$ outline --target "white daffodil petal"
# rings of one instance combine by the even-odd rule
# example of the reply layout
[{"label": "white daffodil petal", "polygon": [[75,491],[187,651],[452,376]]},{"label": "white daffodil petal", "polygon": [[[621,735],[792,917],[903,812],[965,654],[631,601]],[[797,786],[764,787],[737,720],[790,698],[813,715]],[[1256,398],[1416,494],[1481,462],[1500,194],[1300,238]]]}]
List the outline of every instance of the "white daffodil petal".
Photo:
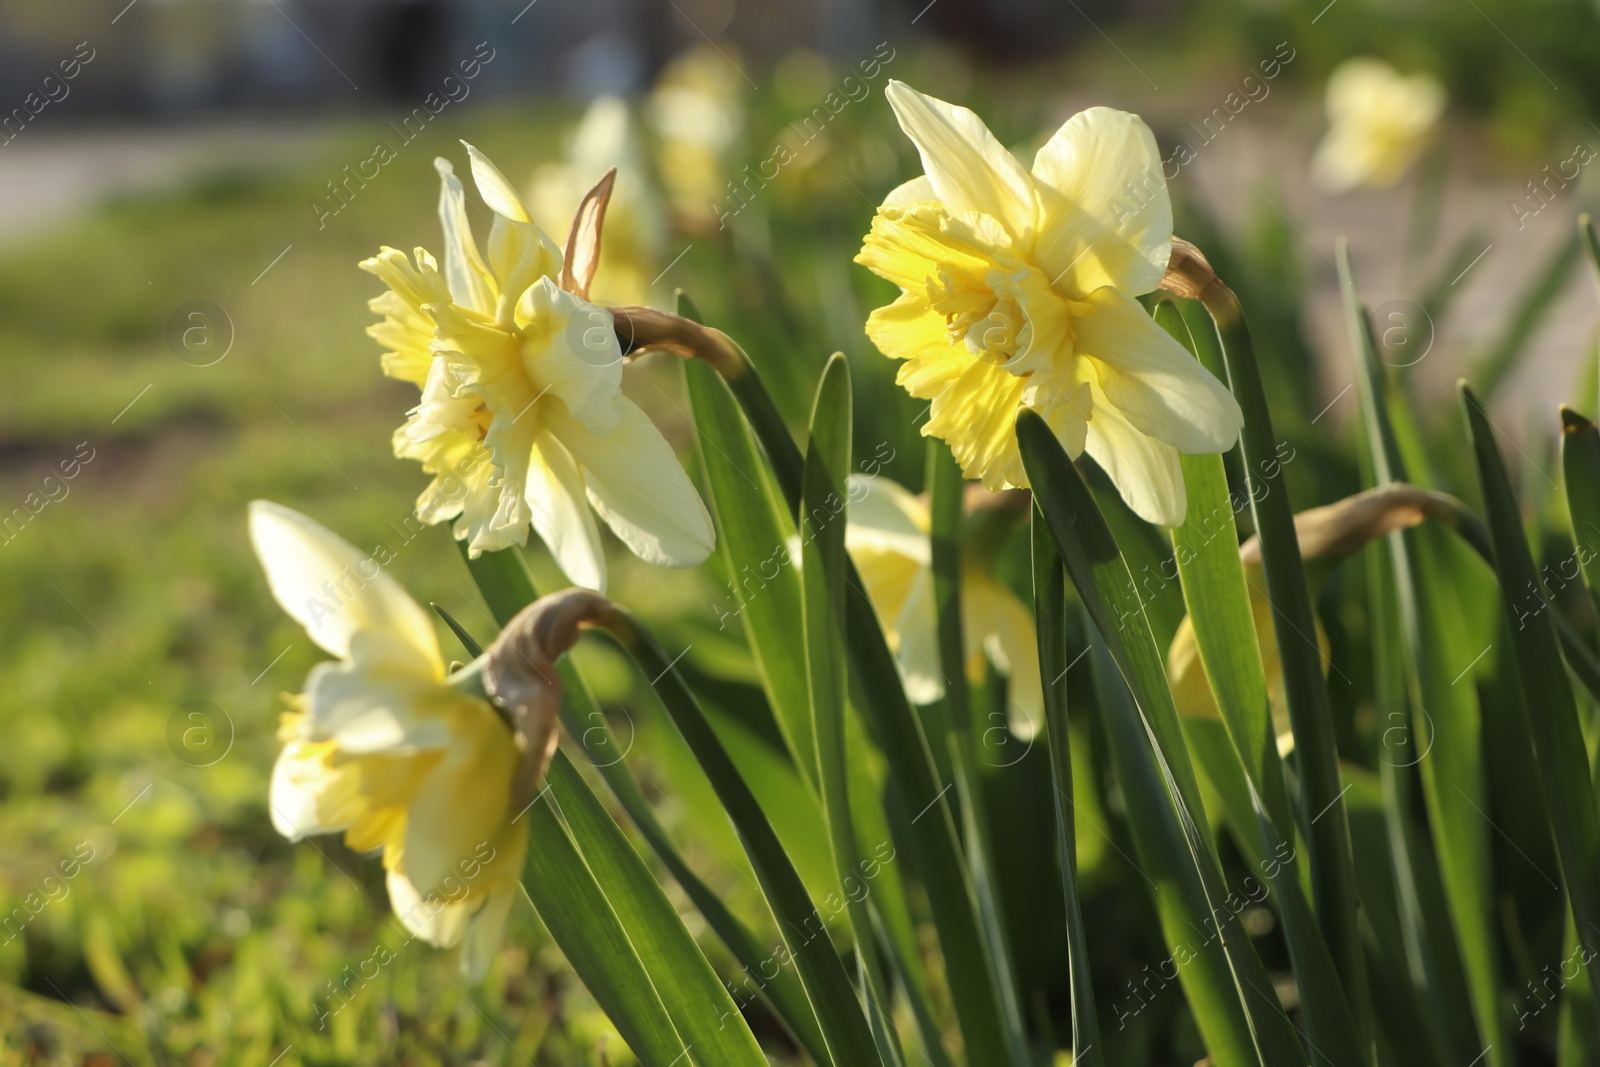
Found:
[{"label": "white daffodil petal", "polygon": [[917,147],[933,191],[953,210],[982,212],[1000,221],[1015,239],[1033,230],[1035,215],[1033,184],[1027,172],[972,111],[920,93],[899,80],[890,80],[884,91],[901,127]]},{"label": "white daffodil petal", "polygon": [[531,288],[523,305],[530,315],[525,334],[523,362],[530,379],[545,383],[545,392],[561,400],[569,413],[596,435],[613,431],[618,417],[614,401],[622,386],[623,357],[610,312],[559,288],[552,277],[540,278]]},{"label": "white daffodil petal", "polygon": [[1135,114],[1095,106],[1070,118],[1037,153],[1032,172],[1040,203],[1040,224],[1034,258],[1056,287],[1080,297],[1106,284],[1138,296],[1158,287],[1170,258],[1173,216],[1160,153],[1150,128]]},{"label": "white daffodil petal", "polygon": [[256,499],[249,506],[249,535],[276,601],[293,618],[303,626],[314,642],[334,656],[348,656],[353,636],[359,631],[377,632],[410,649],[426,668],[443,670],[443,663],[430,618],[372,558],[305,515],[274,503]]},{"label": "white daffodil petal", "polygon": [[496,166],[472,144],[462,141],[469,154],[475,185],[486,204],[496,213],[516,222],[531,223],[532,219],[516,189]]},{"label": "white daffodil petal", "polygon": [[1139,431],[1097,392],[1092,417],[1086,434],[1086,451],[1108,474],[1124,500],[1135,513],[1147,521],[1160,526],[1175,527],[1183,523],[1186,512],[1186,494],[1178,453],[1173,447]]},{"label": "white daffodil petal", "polygon": [[466,210],[464,190],[449,161],[443,158],[436,158],[434,163],[441,180],[439,211],[445,242],[445,273],[454,302],[489,315],[494,314],[496,303],[494,282],[475,244]]},{"label": "white daffodil petal", "polygon": [[289,741],[274,764],[269,790],[269,806],[272,825],[279,834],[291,841],[298,841],[304,837],[343,830],[345,825],[324,823],[320,814],[320,800],[324,793],[336,786],[335,777],[319,757],[308,757],[308,746],[302,741]]},{"label": "white daffodil petal", "polygon": [[923,566],[929,565],[931,558],[928,531],[930,523],[926,506],[899,484],[885,477],[853,474],[847,478],[848,508],[847,548],[851,551],[880,551],[891,552],[911,559]]},{"label": "white daffodil petal", "polygon": [[943,698],[945,691],[945,680],[938,661],[937,613],[933,594],[931,570],[922,569],[918,573],[897,617],[891,621],[896,657],[908,699],[915,704],[928,704]]},{"label": "white daffodil petal", "polygon": [[986,577],[974,577],[963,583],[963,624],[970,645],[974,636],[980,639],[983,652],[996,669],[1007,676],[1008,727],[1021,740],[1031,739],[1043,724],[1043,697],[1035,626],[1030,612],[1010,589]]},{"label": "white daffodil petal", "polygon": [[420,893],[403,873],[390,869],[387,874],[386,882],[393,911],[409,932],[436,946],[448,948],[460,943],[476,905],[468,900],[452,901],[443,896],[427,897]]},{"label": "white daffodil petal", "polygon": [[495,956],[503,942],[505,930],[512,906],[520,891],[513,885],[492,891],[482,905],[469,919],[461,946],[460,966],[464,975],[474,982],[483,980]]},{"label": "white daffodil petal", "polygon": [[415,666],[402,659],[405,650],[380,646],[374,634],[356,634],[354,661],[324,662],[312,668],[305,685],[305,737],[312,741],[334,740],[345,753],[412,752],[449,744],[450,731],[436,715],[416,713],[419,708],[426,708],[450,690],[442,683],[443,668],[434,676],[414,674]]},{"label": "white daffodil petal", "polygon": [[463,876],[470,867],[466,860],[494,844],[507,816],[512,777],[519,758],[508,729],[486,703],[466,699],[450,718],[453,726],[452,746],[441,763],[431,771],[410,797],[401,867],[419,893],[457,897],[471,889]]},{"label": "white daffodil petal", "polygon": [[1135,428],[1186,453],[1223,452],[1234,445],[1242,426],[1242,413],[1233,395],[1168,333],[1154,322],[1138,302],[1121,290],[1107,286],[1089,295],[1094,313],[1075,318],[1078,355],[1093,360],[1102,393]]},{"label": "white daffodil petal", "polygon": [[891,191],[885,198],[882,207],[905,207],[918,202],[938,200],[938,195],[927,175],[922,175],[901,184]]},{"label": "white daffodil petal", "polygon": [[611,529],[641,559],[660,566],[691,567],[705,561],[715,546],[715,532],[708,512],[665,438],[639,407],[625,396],[616,399],[617,427],[605,436],[596,436],[574,420],[552,416],[552,425],[581,467],[590,502]]},{"label": "white daffodil petal", "polygon": [[562,440],[549,433],[542,433],[532,451],[527,475],[525,496],[534,529],[549,549],[561,570],[575,584],[604,592],[607,566],[596,520],[586,503],[584,478]]}]

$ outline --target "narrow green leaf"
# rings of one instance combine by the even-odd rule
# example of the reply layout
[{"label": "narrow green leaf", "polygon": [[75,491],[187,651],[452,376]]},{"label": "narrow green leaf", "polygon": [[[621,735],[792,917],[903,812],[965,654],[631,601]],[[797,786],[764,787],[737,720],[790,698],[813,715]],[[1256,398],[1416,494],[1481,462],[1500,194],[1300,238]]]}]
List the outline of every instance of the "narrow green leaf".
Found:
[{"label": "narrow green leaf", "polygon": [[[1426,758],[1420,760],[1420,775],[1439,865],[1442,888],[1465,969],[1469,995],[1487,1063],[1498,1067],[1509,1062],[1510,1048],[1505,1032],[1496,943],[1496,916],[1491,884],[1489,829],[1481,813],[1487,806],[1482,762],[1480,709],[1475,685],[1460,685],[1461,675],[1484,650],[1470,648],[1459,603],[1447,570],[1442,567],[1444,531],[1432,528],[1392,532],[1387,538],[1405,653],[1405,671],[1412,700],[1411,735]],[[1407,480],[1406,464],[1389,414],[1393,406],[1368,317],[1356,291],[1346,244],[1338,245],[1342,291],[1374,480],[1378,485]]]},{"label": "narrow green leaf", "polygon": [[649,1067],[681,1066],[689,1048],[676,1030],[655,985],[603,889],[548,798],[540,798],[528,808],[529,844],[523,879],[530,900],[570,964],[636,1056]]},{"label": "narrow green leaf", "polygon": [[476,658],[484,653],[482,647],[464,627],[444,608],[440,604],[430,602],[430,605],[452,631],[461,643],[471,658]]},{"label": "narrow green leaf", "polygon": [[[718,520],[718,546],[732,580],[731,595],[789,750],[814,793],[817,788],[817,768],[803,648],[794,638],[794,621],[801,613],[800,583],[791,564],[794,524],[775,496],[771,477],[730,386],[710,367],[690,359],[683,369],[696,424],[699,453],[712,509]],[[880,917],[899,974],[932,1056],[942,1056],[914,925],[898,869],[881,867],[870,904]],[[883,799],[884,784],[871,765],[874,754],[862,731],[858,716],[852,708],[845,725],[853,740],[845,754],[858,841],[887,844],[892,838]],[[722,612],[721,625],[727,625],[730,613]]]},{"label": "narrow green leaf", "polygon": [[1576,559],[1591,598],[1600,612],[1600,429],[1591,421],[1569,408],[1562,408],[1562,459],[1566,497],[1576,549]]},{"label": "narrow green leaf", "polygon": [[[1552,618],[1557,610],[1544,596],[1493,429],[1471,388],[1461,381],[1459,389],[1474,450],[1494,552],[1494,560],[1528,720],[1563,879],[1576,928],[1580,931],[1600,930],[1594,923],[1600,919],[1600,819],[1591,782],[1587,751],[1573,693],[1564,672]],[[1589,962],[1591,984],[1600,990],[1600,957],[1598,953]]]},{"label": "narrow green leaf", "polygon": [[1358,923],[1358,909],[1346,814],[1343,810],[1338,755],[1310,597],[1282,468],[1295,454],[1284,455],[1274,430],[1249,331],[1236,296],[1218,282],[1209,288],[1207,303],[1221,341],[1231,388],[1245,416],[1240,442],[1280,656],[1295,745],[1294,760],[1300,787],[1297,820],[1308,838],[1313,904],[1325,942],[1333,955],[1350,1002],[1363,1047],[1370,1046],[1369,1002]]},{"label": "narrow green leaf", "polygon": [[1001,999],[1014,1067],[1028,1067],[1028,1052],[1007,929],[994,876],[995,859],[987,830],[988,822],[978,765],[983,728],[973,720],[967,676],[961,600],[961,537],[965,483],[955,458],[944,443],[930,438],[928,448],[928,480],[931,504],[931,565],[937,622],[938,660],[945,685],[944,703],[949,725],[948,747],[959,797],[967,857],[977,903],[994,970],[993,981]]},{"label": "narrow green leaf", "polygon": [[840,872],[849,916],[856,940],[856,956],[881,1062],[897,1066],[904,1061],[891,1017],[892,999],[879,963],[868,906],[856,893],[863,872],[850,809],[845,734],[847,676],[845,655],[846,623],[844,608],[845,535],[848,517],[846,480],[850,466],[852,409],[848,367],[841,355],[835,355],[826,367],[815,398],[804,468],[803,511],[811,520],[802,539],[803,648],[808,669],[812,727],[816,742],[819,776],[836,869]]},{"label": "narrow green leaf", "polygon": [[547,777],[551,796],[582,848],[583,855],[645,966],[679,1034],[700,1064],[766,1066],[767,1060],[733,1000],[649,870],[565,755],[558,752]]},{"label": "narrow green leaf", "polygon": [[1068,960],[1072,1002],[1072,1062],[1075,1067],[1097,1067],[1104,1063],[1085,932],[1078,891],[1076,831],[1076,810],[1073,800],[1072,754],[1068,723],[1067,674],[1069,669],[1065,596],[1065,574],[1060,556],[1039,509],[1033,507],[1031,535],[1035,619],[1046,716],[1046,736],[1051,762],[1058,845],[1066,909]]},{"label": "narrow green leaf", "polygon": [[[911,708],[875,612],[852,562],[846,561],[846,596],[852,704],[863,711],[870,733],[884,753],[897,806],[905,817],[898,822],[923,882],[944,958],[945,971],[968,1059],[975,1063],[1009,1063],[1010,1054],[1001,996],[994,984],[991,953],[982,931],[974,889],[968,875],[947,794],[949,785],[941,783],[920,717]],[[741,372],[728,378],[729,386],[773,467],[774,477],[792,514],[800,507],[802,456],[752,364],[744,357]]]},{"label": "narrow green leaf", "polygon": [[1190,943],[1208,922],[1217,935],[1204,941],[1193,961],[1178,971],[1213,1059],[1223,1066],[1261,1061],[1269,1066],[1304,1063],[1304,1054],[1263,967],[1228,898],[1212,840],[1196,823],[1195,814],[1205,812],[1159,654],[1126,563],[1088,490],[1043,417],[1025,408],[1016,420],[1019,446],[1034,495],[1079,595],[1123,684],[1107,677],[1099,689],[1108,706],[1104,715],[1140,857],[1155,884],[1155,896],[1170,947],[1192,951]]},{"label": "narrow green leaf", "polygon": [[[1230,495],[1222,458],[1212,453],[1180,456],[1189,508],[1183,525],[1171,531],[1175,563],[1205,673],[1235,749],[1253,787],[1261,795],[1280,834],[1292,838],[1294,824],[1278,752],[1264,668],[1244,571],[1239,557],[1235,499]],[[1193,353],[1195,340],[1173,304],[1164,303],[1157,308],[1156,321]]]},{"label": "narrow green leaf", "polygon": [[762,809],[663,649],[642,625],[618,607],[617,621],[609,630],[652,682],[680,734],[692,749],[738,831],[787,948],[786,959],[776,961],[782,966],[794,961],[821,1026],[833,1064],[842,1067],[879,1062],[873,1035],[840,959],[826,933],[824,923]]},{"label": "narrow green leaf", "polygon": [[[731,580],[729,600],[735,605],[778,722],[799,767],[809,781],[816,783],[816,754],[811,722],[803,647],[794,640],[793,625],[801,613],[800,584],[790,558],[789,538],[793,530],[775,502],[766,469],[727,385],[711,367],[690,359],[683,369],[697,429],[698,451],[719,533],[718,548]],[[721,612],[720,624],[725,625],[731,613]]]}]

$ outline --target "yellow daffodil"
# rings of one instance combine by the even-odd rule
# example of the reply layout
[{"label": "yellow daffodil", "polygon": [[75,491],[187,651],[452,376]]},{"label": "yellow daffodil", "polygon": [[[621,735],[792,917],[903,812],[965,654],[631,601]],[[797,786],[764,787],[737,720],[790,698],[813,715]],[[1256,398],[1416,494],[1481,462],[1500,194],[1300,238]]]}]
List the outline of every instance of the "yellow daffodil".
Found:
[{"label": "yellow daffodil", "polygon": [[1378,58],[1359,57],[1345,61],[1331,75],[1326,86],[1326,109],[1330,127],[1314,158],[1313,167],[1318,182],[1330,191],[1341,192],[1360,186],[1385,187],[1399,181],[1433,139],[1446,103],[1445,89],[1425,72],[1406,76]]},{"label": "yellow daffodil", "polygon": [[[916,704],[932,703],[944,696],[944,679],[938,663],[937,626],[931,567],[930,518],[927,505],[898,484],[883,477],[852,475],[849,480],[849,518],[845,542],[884,626],[909,698]],[[1029,611],[1010,589],[970,566],[963,572],[960,591],[967,677],[975,683],[983,679],[987,663],[1008,677],[1009,727],[1020,739],[1032,738],[1042,721],[1043,702],[1035,630]]]},{"label": "yellow daffodil", "polygon": [[368,331],[389,349],[384,371],[420,385],[421,401],[395,436],[396,455],[418,459],[435,480],[418,500],[418,517],[431,523],[454,518],[456,539],[465,540],[472,555],[525,542],[530,522],[569,579],[588,588],[603,589],[607,567],[594,511],[641,559],[665,566],[692,566],[707,558],[715,540],[710,516],[665,439],[636,404],[622,394],[622,355],[608,313],[585,300],[597,260],[604,195],[598,211],[580,213],[566,257],[534,222],[520,196],[489,159],[468,144],[474,181],[493,218],[485,259],[474,243],[462,185],[447,160],[435,160],[442,182],[440,210],[445,242],[444,269],[420,247],[411,258],[388,246],[360,265],[391,287],[371,304],[385,319]]},{"label": "yellow daffodil", "polygon": [[1187,503],[1177,454],[1224,451],[1233,445],[1243,420],[1230,392],[1151,319],[1134,297],[1155,290],[1166,270],[1172,244],[1172,212],[1155,138],[1138,116],[1098,106],[1073,116],[1039,151],[1029,172],[1003,147],[975,114],[891,81],[885,91],[903,130],[919,149],[925,174],[893,190],[879,208],[857,261],[902,288],[900,299],[871,313],[867,332],[882,353],[905,361],[896,380],[914,396],[932,403],[923,431],[949,443],[964,472],[992,489],[1027,485],[1013,428],[1019,405],[1039,411],[1072,457],[1086,451],[1106,470],[1132,509],[1146,520],[1171,527],[1182,523]]},{"label": "yellow daffodil", "polygon": [[547,228],[563,226],[574,216],[585,194],[608,168],[617,168],[616,184],[605,218],[601,262],[593,284],[593,296],[608,303],[638,305],[652,304],[652,283],[661,269],[667,238],[665,213],[648,175],[648,167],[628,105],[622,98],[608,95],[594,99],[576,128],[567,162],[542,164],[535,172],[527,200],[534,220]]},{"label": "yellow daffodil", "polygon": [[285,744],[271,777],[270,804],[273,827],[293,841],[314,834],[342,832],[347,846],[358,851],[381,849],[391,904],[407,930],[437,946],[461,946],[463,970],[481,977],[497,948],[520,883],[527,828],[514,826],[510,805],[518,756],[509,727],[486,701],[451,687],[430,617],[382,570],[382,555],[369,556],[305,516],[276,504],[256,500],[250,507],[250,536],[274,596],[317,645],[338,659],[314,667],[292,711],[284,714],[279,735]]}]

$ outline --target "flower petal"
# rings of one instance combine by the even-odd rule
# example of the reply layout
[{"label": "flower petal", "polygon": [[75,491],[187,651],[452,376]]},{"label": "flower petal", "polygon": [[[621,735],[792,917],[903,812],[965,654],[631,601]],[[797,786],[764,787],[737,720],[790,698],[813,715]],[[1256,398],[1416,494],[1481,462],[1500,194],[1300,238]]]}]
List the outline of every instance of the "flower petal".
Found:
[{"label": "flower petal", "polygon": [[488,315],[494,314],[496,303],[494,283],[474,241],[466,209],[464,190],[449,161],[441,157],[435,159],[434,164],[441,179],[439,212],[445,240],[445,274],[454,302]]},{"label": "flower petal", "polygon": [[450,716],[451,746],[444,758],[420,784],[410,797],[403,849],[397,865],[417,891],[425,896],[441,892],[457,898],[470,893],[472,888],[463,876],[472,866],[470,858],[497,843],[509,813],[512,777],[519,758],[509,729],[485,702],[463,699]]},{"label": "flower petal", "polygon": [[441,947],[453,947],[461,941],[476,905],[468,900],[451,901],[442,897],[429,898],[420,893],[403,872],[390,868],[386,880],[392,908],[407,930],[431,944]]},{"label": "flower petal", "polygon": [[323,820],[321,798],[338,787],[338,770],[327,767],[319,749],[326,746],[315,746],[299,740],[290,740],[275,761],[270,783],[269,808],[272,825],[279,834],[291,841],[298,841],[304,837],[343,830],[346,823]]},{"label": "flower petal", "polygon": [[305,704],[304,736],[311,741],[336,741],[342,754],[408,753],[449,744],[450,736],[444,721],[435,712],[450,705],[453,691],[442,683],[442,667],[436,677],[417,676],[414,664],[408,662],[377,635],[359,632],[353,640],[352,661],[319,663],[308,675],[304,696]]},{"label": "flower petal", "polygon": [[847,481],[849,501],[848,508],[847,548],[852,552],[888,552],[907,558],[924,567],[931,563],[928,508],[899,484],[885,477],[865,475],[850,475]]},{"label": "flower petal", "polygon": [[1019,739],[1028,740],[1035,736],[1043,723],[1043,698],[1035,627],[1030,612],[1010,589],[985,576],[977,575],[968,578],[962,586],[963,626],[966,637],[969,677],[975,658],[980,669],[974,681],[982,681],[981,664],[985,658],[1007,679],[1008,727]]},{"label": "flower petal", "polygon": [[1091,359],[1105,397],[1140,431],[1188,453],[1223,452],[1233,446],[1242,427],[1242,413],[1233,395],[1182,346],[1154,322],[1137,301],[1123,291],[1107,286],[1089,295],[1095,313],[1074,318],[1078,355]]},{"label": "flower petal", "polygon": [[304,627],[314,642],[334,656],[348,657],[355,634],[366,632],[380,634],[397,646],[409,650],[419,667],[443,677],[443,662],[431,619],[374,560],[315,521],[291,509],[258,499],[249,505],[249,535],[275,598],[283,609]]},{"label": "flower petal", "polygon": [[1140,517],[1156,525],[1174,527],[1181,525],[1186,514],[1186,494],[1177,449],[1139,431],[1095,389],[1092,417],[1087,428],[1085,449],[1108,474],[1125,502]]},{"label": "flower petal", "polygon": [[461,945],[460,966],[464,976],[475,982],[484,978],[504,940],[505,930],[511,909],[519,893],[515,885],[494,890],[469,919]]},{"label": "flower petal", "polygon": [[1070,118],[1037,153],[1032,172],[1040,203],[1040,224],[1034,257],[1054,285],[1078,298],[1104,285],[1112,285],[1138,296],[1158,287],[1170,258],[1173,217],[1161,156],[1152,132],[1136,114],[1095,106]]},{"label": "flower petal", "polygon": [[998,364],[976,358],[957,379],[932,400],[929,419],[922,429],[923,435],[937,437],[949,444],[966,477],[980,478],[991,491],[1026,483],[1015,435],[1015,416],[1027,383]]},{"label": "flower petal", "polygon": [[917,571],[897,617],[885,620],[890,630],[897,663],[908,698],[914,704],[929,704],[942,698],[945,693],[945,680],[938,661],[937,613],[933,595],[931,569],[922,568]]},{"label": "flower petal", "polygon": [[665,438],[639,407],[628,398],[619,396],[615,401],[618,421],[615,429],[603,436],[592,434],[586,426],[552,412],[551,426],[581,466],[589,500],[610,528],[638,557],[652,564],[674,567],[695,566],[707,559],[715,545],[715,530],[702,500]]},{"label": "flower petal", "polygon": [[495,165],[476,147],[463,140],[462,145],[468,150],[473,178],[480,195],[491,210],[515,222],[531,223],[532,219],[520,195],[512,184]]},{"label": "flower petal", "polygon": [[583,587],[604,591],[606,579],[605,556],[597,525],[586,500],[585,479],[563,441],[549,432],[540,434],[532,450],[526,478],[525,499],[530,510],[533,527],[569,580]]},{"label": "flower petal", "polygon": [[929,182],[940,200],[956,211],[974,211],[993,216],[1015,239],[1034,229],[1035,201],[1031,177],[974,112],[922,94],[899,80],[890,80],[884,91],[904,132],[917,146]]}]

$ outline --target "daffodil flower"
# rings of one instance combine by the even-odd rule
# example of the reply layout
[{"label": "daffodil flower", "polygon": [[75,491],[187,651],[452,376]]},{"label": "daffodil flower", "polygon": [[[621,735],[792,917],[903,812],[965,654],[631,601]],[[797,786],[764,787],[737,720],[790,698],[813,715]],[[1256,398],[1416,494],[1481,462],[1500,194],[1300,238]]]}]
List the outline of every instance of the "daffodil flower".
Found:
[{"label": "daffodil flower", "polygon": [[418,500],[418,517],[430,523],[456,519],[454,532],[473,555],[524,543],[531,523],[570,581],[603,590],[607,568],[595,513],[643,560],[665,566],[693,566],[707,558],[715,542],[710,516],[667,442],[638,406],[622,394],[622,355],[609,314],[585,299],[595,272],[609,177],[584,200],[564,255],[535,223],[515,189],[488,159],[468,144],[474,181],[493,218],[485,258],[473,239],[463,187],[447,160],[435,160],[441,179],[440,215],[445,235],[444,267],[420,247],[411,258],[390,247],[360,264],[391,287],[371,305],[385,319],[368,331],[388,348],[385,372],[420,385],[421,401],[395,436],[395,454],[420,460],[435,480]]},{"label": "daffodil flower", "polygon": [[647,162],[627,101],[612,95],[601,95],[590,104],[576,128],[566,162],[546,162],[535,171],[529,190],[528,204],[534,219],[550,227],[571,218],[596,179],[613,165],[617,170],[615,187],[606,214],[602,242],[602,259],[592,287],[595,296],[613,304],[650,305],[654,280],[660,271],[667,240],[665,209],[649,179]]},{"label": "daffodil flower", "polygon": [[[907,693],[913,704],[929,704],[943,697],[946,683],[938,662],[937,619],[931,572],[930,517],[927,505],[892,480],[881,477],[852,474],[848,481],[850,503],[845,545],[857,567],[869,597],[882,620]],[[970,681],[982,681],[987,663],[1009,678],[1007,721],[1013,733],[1023,740],[1033,737],[1042,721],[1043,706],[1035,628],[1029,611],[1010,589],[970,566],[963,572],[960,592],[964,641],[964,668]]]},{"label": "daffodil flower", "polygon": [[379,562],[305,516],[279,505],[257,500],[250,505],[249,533],[274,597],[318,645],[337,659],[314,667],[279,730],[284,746],[273,771],[269,798],[273,828],[293,841],[315,834],[342,832],[347,846],[358,851],[381,849],[391,904],[408,931],[437,946],[460,947],[463,971],[480,977],[493,959],[519,889],[527,827],[516,827],[510,806],[519,757],[509,726],[483,698],[452,688],[430,618],[381,567]]},{"label": "daffodil flower", "polygon": [[1232,446],[1242,425],[1241,411],[1229,391],[1156,324],[1134,298],[1159,286],[1171,255],[1172,215],[1159,152],[1149,128],[1135,115],[1098,106],[1073,116],[1038,152],[1031,171],[1024,168],[973,113],[891,81],[885,91],[902,128],[920,152],[925,174],[893,190],[879,208],[857,261],[903,289],[900,298],[870,315],[866,331],[882,353],[905,361],[896,380],[916,398],[932,401],[922,432],[948,442],[965,474],[993,489],[1027,485],[1013,426],[1021,404],[1039,411],[1072,457],[1087,451],[1108,473],[1132,509],[1151,523],[1181,525],[1187,506],[1178,453],[1222,452]]},{"label": "daffodil flower", "polygon": [[1361,56],[1345,61],[1329,77],[1324,95],[1330,127],[1312,162],[1317,181],[1331,192],[1343,192],[1359,186],[1385,187],[1396,183],[1415,162],[1433,138],[1446,103],[1444,88],[1425,72],[1407,76],[1379,59]]}]

